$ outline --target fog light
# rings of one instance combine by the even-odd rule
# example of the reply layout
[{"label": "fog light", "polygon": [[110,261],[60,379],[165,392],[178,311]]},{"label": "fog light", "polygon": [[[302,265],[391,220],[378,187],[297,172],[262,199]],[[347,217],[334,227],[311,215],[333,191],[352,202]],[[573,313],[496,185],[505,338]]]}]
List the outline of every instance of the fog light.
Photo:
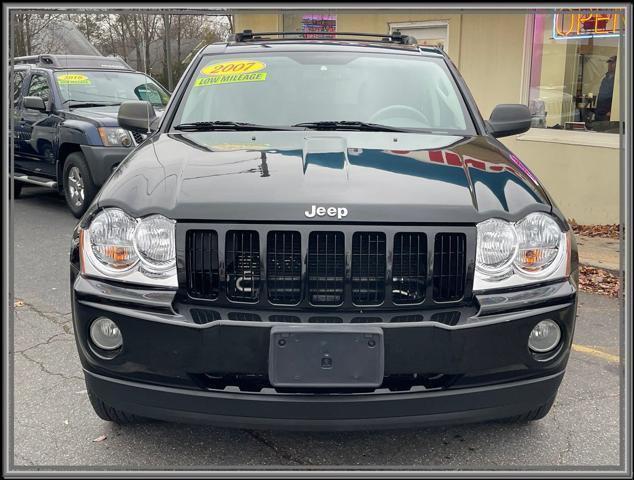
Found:
[{"label": "fog light", "polygon": [[561,331],[557,323],[551,320],[542,320],[534,327],[529,336],[528,345],[532,351],[540,353],[547,352],[555,348],[558,344],[561,338]]},{"label": "fog light", "polygon": [[96,346],[104,350],[114,350],[122,346],[122,335],[116,323],[108,318],[101,317],[94,320],[90,328],[90,335],[92,340]]}]

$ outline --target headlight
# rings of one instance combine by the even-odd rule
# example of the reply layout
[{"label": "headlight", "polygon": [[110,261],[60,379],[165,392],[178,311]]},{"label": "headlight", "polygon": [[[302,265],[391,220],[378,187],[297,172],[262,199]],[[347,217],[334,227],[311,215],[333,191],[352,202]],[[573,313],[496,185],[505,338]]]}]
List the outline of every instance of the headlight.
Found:
[{"label": "headlight", "polygon": [[121,146],[128,147],[132,145],[132,140],[130,135],[128,131],[119,127],[99,127],[98,130],[101,139],[104,146]]},{"label": "headlight", "polygon": [[175,262],[175,237],[174,232],[175,222],[161,215],[155,215],[141,220],[136,230],[134,239],[137,252],[142,261],[153,270],[164,271],[174,266]]},{"label": "headlight", "polygon": [[538,273],[548,268],[556,259],[562,246],[563,234],[557,223],[550,217],[544,214],[538,213],[528,215],[528,216],[516,224],[516,229],[518,237],[518,253],[514,263],[515,267],[521,272],[529,275]]},{"label": "headlight", "polygon": [[504,220],[498,219],[490,219],[477,225],[477,251],[476,266],[479,271],[492,276],[496,276],[503,275],[508,272],[511,265],[515,258],[518,248],[517,235],[512,225]]},{"label": "headlight", "polygon": [[477,225],[477,238],[476,269],[473,290],[477,291],[493,288],[510,287],[523,285],[535,280],[562,278],[568,275],[568,265],[570,261],[569,232],[564,233],[554,218],[546,213],[531,213],[516,223],[512,223],[501,219],[489,219]]},{"label": "headlight", "polygon": [[121,210],[112,208],[101,211],[93,220],[89,229],[90,247],[95,257],[105,269],[124,270],[130,268],[137,262],[138,258],[133,245],[134,232],[136,227],[136,221]]},{"label": "headlight", "polygon": [[136,219],[117,208],[107,208],[100,211],[92,220],[88,229],[82,231],[82,270],[86,275],[136,283],[177,287],[175,259],[175,222],[161,215],[154,215],[141,219]]}]

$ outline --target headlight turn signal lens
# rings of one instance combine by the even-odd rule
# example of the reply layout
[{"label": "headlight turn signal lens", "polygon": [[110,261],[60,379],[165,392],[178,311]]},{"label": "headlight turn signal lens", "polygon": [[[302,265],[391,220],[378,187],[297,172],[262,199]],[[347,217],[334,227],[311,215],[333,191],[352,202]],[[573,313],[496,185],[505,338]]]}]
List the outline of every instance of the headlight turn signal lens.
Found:
[{"label": "headlight turn signal lens", "polygon": [[136,221],[120,209],[114,208],[109,208],[101,211],[93,220],[89,228],[90,246],[95,258],[105,267],[120,271],[131,267],[139,260],[133,244],[133,237],[136,226]]},{"label": "headlight turn signal lens", "polygon": [[549,216],[541,213],[535,213],[529,215],[516,224],[519,245],[518,252],[514,265],[521,271],[525,273],[533,273],[541,271],[551,265],[556,258],[565,239],[564,235],[555,220]]}]

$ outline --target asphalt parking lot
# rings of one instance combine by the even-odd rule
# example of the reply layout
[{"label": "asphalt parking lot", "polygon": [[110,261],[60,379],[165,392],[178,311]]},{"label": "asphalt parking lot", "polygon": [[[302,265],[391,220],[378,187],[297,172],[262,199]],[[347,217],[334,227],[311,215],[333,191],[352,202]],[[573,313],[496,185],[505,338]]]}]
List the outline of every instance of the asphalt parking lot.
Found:
[{"label": "asphalt parking lot", "polygon": [[[25,188],[21,199],[15,201],[14,252],[15,295],[14,338],[14,468],[69,467],[135,469],[321,468],[325,467],[458,469],[595,468],[619,470],[622,459],[620,424],[619,302],[602,295],[582,294],[571,359],[554,407],[545,419],[530,424],[516,425],[492,423],[439,428],[373,432],[318,433],[250,431],[214,428],[206,426],[160,423],[121,427],[102,421],[93,412],[88,400],[73,337],[68,284],[68,252],[71,234],[76,220],[67,209],[62,197],[38,188]],[[105,440],[92,441],[105,435]]]}]

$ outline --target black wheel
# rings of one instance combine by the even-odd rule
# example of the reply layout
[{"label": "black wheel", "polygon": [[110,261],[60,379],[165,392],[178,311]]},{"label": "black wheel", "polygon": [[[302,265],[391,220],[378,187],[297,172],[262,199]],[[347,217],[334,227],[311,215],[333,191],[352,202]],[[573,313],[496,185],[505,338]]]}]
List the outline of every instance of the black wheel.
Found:
[{"label": "black wheel", "polygon": [[88,397],[95,412],[101,419],[123,425],[150,422],[151,420],[144,417],[140,417],[111,407],[105,403],[88,388]]},{"label": "black wheel", "polygon": [[14,198],[18,199],[21,195],[22,188],[24,184],[22,183],[24,182],[14,180],[13,183]]},{"label": "black wheel", "polygon": [[97,192],[97,188],[94,183],[84,156],[81,152],[75,152],[68,155],[64,164],[63,175],[63,189],[67,204],[75,217],[80,218],[87,209]]},{"label": "black wheel", "polygon": [[531,410],[522,414],[502,420],[503,422],[510,423],[525,423],[539,420],[545,417],[549,412],[554,404],[555,398],[553,397],[550,401],[545,404]]}]

